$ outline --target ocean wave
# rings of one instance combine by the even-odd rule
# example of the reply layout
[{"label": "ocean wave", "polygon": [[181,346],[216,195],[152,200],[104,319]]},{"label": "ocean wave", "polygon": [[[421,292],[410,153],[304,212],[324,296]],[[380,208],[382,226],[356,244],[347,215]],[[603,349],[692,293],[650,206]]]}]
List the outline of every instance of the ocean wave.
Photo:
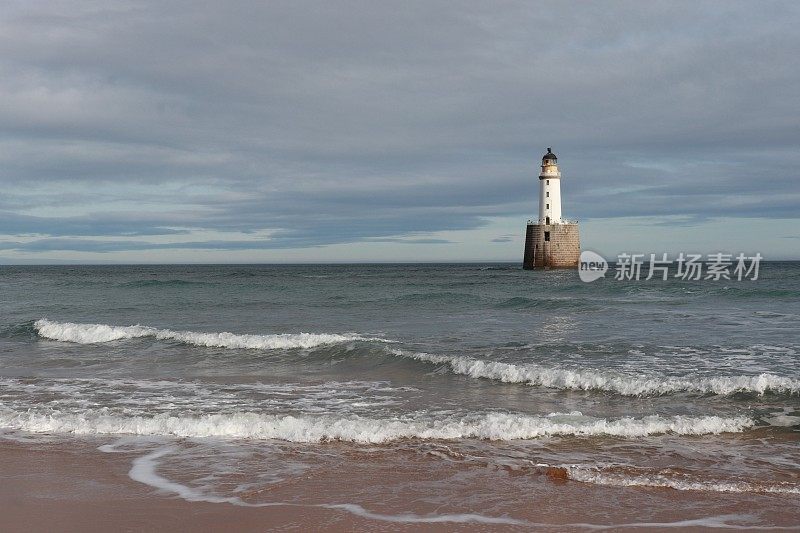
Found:
[{"label": "ocean wave", "polygon": [[585,309],[591,309],[596,307],[596,300],[591,300],[573,297],[569,298],[564,297],[530,298],[517,296],[506,299],[495,304],[493,308],[502,309],[570,309],[574,308]]},{"label": "ocean wave", "polygon": [[490,379],[508,383],[518,383],[567,390],[598,390],[612,392],[628,396],[664,395],[679,392],[724,395],[739,393],[774,394],[800,394],[800,380],[766,373],[754,376],[726,376],[699,378],[641,377],[591,370],[546,367],[535,364],[518,364],[481,360],[464,356],[448,356],[392,349],[389,354],[428,363],[446,366],[454,373],[471,377]]},{"label": "ocean wave", "polygon": [[11,324],[0,327],[0,338],[6,337],[10,338],[19,337],[33,337],[37,335],[37,332],[32,322],[28,321],[29,322],[15,324]]},{"label": "ocean wave", "polygon": [[201,281],[196,281],[177,279],[162,280],[154,279],[147,280],[141,280],[126,282],[119,285],[122,288],[148,288],[152,287],[161,288],[175,287],[194,286],[202,286],[215,285],[212,283]]},{"label": "ocean wave", "polygon": [[83,324],[64,322],[56,322],[41,318],[33,324],[40,337],[54,340],[84,344],[91,344],[146,337],[150,337],[160,340],[172,340],[197,346],[244,349],[280,349],[305,348],[356,341],[372,341],[389,342],[384,339],[368,337],[357,334],[295,333],[264,335],[221,333],[211,333],[169,330],[137,325],[131,326],[117,326],[101,324]]},{"label": "ocean wave", "polygon": [[436,303],[441,304],[445,303],[460,304],[478,303],[482,300],[480,296],[475,294],[464,292],[441,291],[439,292],[420,292],[404,294],[385,299],[378,300],[381,301],[390,300],[393,302],[401,302],[409,304],[420,303]]},{"label": "ocean wave", "polygon": [[556,413],[540,416],[495,412],[480,415],[460,416],[455,415],[435,417],[419,413],[398,417],[381,419],[353,416],[308,415],[286,416],[249,413],[210,414],[201,416],[181,416],[162,414],[151,416],[123,416],[100,409],[69,413],[52,410],[29,410],[0,412],[0,427],[38,433],[61,433],[85,435],[129,434],[264,440],[271,439],[299,442],[349,441],[363,443],[383,443],[402,439],[453,440],[470,438],[502,441],[539,438],[551,436],[575,436],[579,437],[602,436],[632,438],[663,434],[698,435],[740,432],[754,426],[754,421],[748,417],[690,416],[663,417],[656,415],[639,418],[604,419],[585,416],[580,413]]},{"label": "ocean wave", "polygon": [[675,475],[670,472],[648,473],[636,473],[608,471],[594,466],[578,465],[564,465],[568,479],[597,485],[666,488],[684,491],[696,491],[736,493],[800,494],[800,486],[793,483],[763,483],[741,480],[711,480],[697,479],[684,475]]},{"label": "ocean wave", "polygon": [[392,387],[389,382],[371,381],[329,381],[320,383],[286,382],[272,383],[250,382],[246,383],[90,378],[75,379],[55,378],[0,378],[0,406],[17,411],[55,406],[63,412],[78,412],[86,406],[102,405],[111,412],[123,411],[128,416],[151,416],[157,413],[211,413],[257,411],[261,413],[326,413],[330,415],[370,415],[375,410],[395,407],[403,404],[403,398],[409,393],[413,394],[418,390],[408,387]]}]

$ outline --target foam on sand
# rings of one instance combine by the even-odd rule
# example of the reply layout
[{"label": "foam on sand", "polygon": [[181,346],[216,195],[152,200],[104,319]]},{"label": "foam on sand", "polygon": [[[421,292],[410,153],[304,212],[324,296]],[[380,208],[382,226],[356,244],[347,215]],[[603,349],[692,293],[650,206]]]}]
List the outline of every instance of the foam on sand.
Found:
[{"label": "foam on sand", "polygon": [[607,436],[631,438],[662,434],[698,435],[740,432],[754,425],[754,421],[748,417],[690,416],[663,417],[656,415],[639,418],[608,419],[585,416],[580,413],[556,413],[541,416],[498,412],[469,415],[432,415],[421,413],[389,418],[371,418],[356,416],[310,415],[271,415],[244,412],[195,416],[172,415],[163,413],[150,416],[130,416],[111,414],[105,409],[86,410],[78,413],[64,413],[53,409],[39,410],[28,409],[24,411],[0,410],[0,427],[31,432],[86,435],[119,434],[242,439],[276,439],[295,442],[347,441],[365,443],[381,443],[404,439],[431,439],[454,440],[467,438],[502,440],[532,439],[551,436]]},{"label": "foam on sand", "polygon": [[[168,479],[158,473],[159,459],[177,451],[174,446],[162,446],[134,460],[128,475],[131,479],[163,491],[175,494],[186,501],[197,502],[226,503],[246,507],[272,507],[279,506],[302,507],[316,507],[347,512],[360,517],[387,522],[402,523],[473,523],[522,525],[526,522],[507,517],[494,517],[471,513],[457,514],[435,514],[426,516],[410,513],[396,514],[396,515],[372,512],[357,504],[347,503],[306,504],[290,502],[263,502],[253,503],[247,502],[236,496],[228,497],[213,495]],[[114,444],[101,446],[100,450],[109,453],[117,452]]]},{"label": "foam on sand", "polygon": [[518,383],[567,390],[596,390],[607,391],[629,396],[661,395],[679,392],[706,394],[728,395],[740,392],[762,394],[769,393],[800,394],[800,380],[765,373],[755,376],[727,376],[696,378],[648,377],[618,374],[590,369],[584,370],[542,366],[535,364],[516,364],[483,360],[462,356],[448,356],[392,349],[389,354],[429,363],[447,366],[453,373],[476,378],[490,379],[508,383]]},{"label": "foam on sand", "polygon": [[657,473],[643,473],[617,472],[596,467],[583,465],[564,465],[568,479],[599,485],[665,488],[684,491],[694,491],[744,493],[800,494],[800,486],[792,483],[759,483],[742,480],[707,480],[695,479],[685,476],[675,476],[665,472]]},{"label": "foam on sand", "polygon": [[86,324],[63,322],[56,322],[41,318],[34,323],[35,328],[41,337],[54,340],[82,344],[91,344],[147,337],[151,337],[160,340],[172,340],[197,346],[242,349],[260,349],[264,350],[275,349],[312,348],[317,346],[359,341],[386,341],[382,339],[367,337],[357,334],[297,333],[263,335],[223,333],[211,333],[169,330],[137,325],[131,326],[117,326],[101,324]]}]

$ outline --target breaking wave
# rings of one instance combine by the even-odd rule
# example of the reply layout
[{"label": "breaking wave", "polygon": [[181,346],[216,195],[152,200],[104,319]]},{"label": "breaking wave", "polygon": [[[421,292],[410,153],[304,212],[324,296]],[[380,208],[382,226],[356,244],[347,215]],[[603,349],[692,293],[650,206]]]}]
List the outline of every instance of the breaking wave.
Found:
[{"label": "breaking wave", "polygon": [[150,416],[122,416],[100,409],[66,414],[55,410],[38,411],[33,410],[0,412],[0,427],[38,433],[61,433],[85,435],[129,434],[264,440],[274,439],[296,442],[348,441],[363,443],[381,443],[405,439],[419,439],[452,440],[468,438],[495,440],[532,439],[551,436],[607,436],[631,438],[662,434],[699,435],[739,432],[754,426],[754,421],[748,417],[690,416],[663,417],[656,415],[639,418],[604,419],[585,416],[578,412],[566,414],[558,413],[541,416],[493,412],[480,415],[462,416],[455,415],[434,417],[420,413],[398,417],[382,419],[353,416],[307,415],[287,416],[246,413],[211,414],[199,416],[177,416],[165,414]]},{"label": "breaking wave", "polygon": [[764,373],[754,376],[726,376],[690,379],[665,377],[640,377],[593,370],[577,370],[562,368],[550,368],[534,364],[516,364],[493,361],[486,361],[464,356],[448,356],[424,353],[412,353],[394,349],[388,352],[393,355],[439,365],[445,365],[454,373],[471,377],[490,379],[508,383],[518,383],[567,390],[597,390],[613,392],[628,396],[662,395],[679,392],[724,395],[739,393],[774,394],[800,394],[800,380]]},{"label": "breaking wave", "polygon": [[[628,396],[656,396],[684,392],[698,394],[731,395],[739,393],[800,395],[800,379],[770,374],[721,376],[688,378],[638,374],[634,375],[591,369],[577,369],[558,367],[548,367],[533,363],[519,364],[479,359],[466,356],[440,355],[389,348],[388,354],[431,364],[444,365],[453,373],[478,378],[565,390],[606,391]],[[54,340],[84,344],[91,344],[146,337],[162,340],[172,340],[197,346],[238,349],[275,349],[310,348],[359,341],[394,343],[388,339],[367,336],[355,333],[338,334],[324,333],[287,333],[266,335],[181,331],[137,325],[123,326],[61,322],[39,319],[33,325],[34,331],[41,337]]]},{"label": "breaking wave", "polygon": [[83,324],[64,322],[56,322],[45,319],[35,321],[34,326],[39,336],[54,340],[84,344],[104,343],[118,340],[150,337],[160,340],[172,340],[197,346],[246,349],[280,349],[305,348],[356,341],[375,341],[388,342],[383,339],[367,337],[356,334],[341,334],[307,333],[260,335],[227,333],[211,333],[169,330],[137,325],[131,326],[116,326],[100,324]]}]

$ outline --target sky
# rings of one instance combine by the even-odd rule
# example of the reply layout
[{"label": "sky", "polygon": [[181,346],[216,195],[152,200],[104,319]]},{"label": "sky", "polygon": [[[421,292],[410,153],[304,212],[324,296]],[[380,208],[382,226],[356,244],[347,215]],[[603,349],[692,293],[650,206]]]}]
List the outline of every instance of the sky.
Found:
[{"label": "sky", "polygon": [[559,156],[564,216],[581,222],[582,247],[610,257],[623,252],[759,252],[767,259],[800,259],[800,3],[794,1],[590,2],[291,1],[4,0],[0,20],[0,263],[184,263],[448,261],[522,261],[526,220],[537,216],[539,163],[548,146]]}]

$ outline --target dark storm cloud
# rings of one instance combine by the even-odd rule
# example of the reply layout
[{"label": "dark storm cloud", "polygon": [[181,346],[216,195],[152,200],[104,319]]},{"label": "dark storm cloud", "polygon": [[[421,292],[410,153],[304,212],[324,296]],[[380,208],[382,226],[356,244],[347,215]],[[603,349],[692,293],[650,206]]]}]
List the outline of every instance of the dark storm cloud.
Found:
[{"label": "dark storm cloud", "polygon": [[[568,3],[554,2],[240,2],[54,1],[8,3],[0,15],[0,229],[4,249],[102,251],[172,248],[235,249],[286,248],[369,241],[441,244],[442,239],[420,236],[428,232],[479,228],[493,217],[513,215],[523,220],[536,211],[536,166],[546,145],[556,148],[564,172],[565,215],[578,219],[648,215],[677,217],[689,224],[715,217],[795,218],[799,215],[800,71],[796,66],[800,9],[795,2],[654,2]],[[193,242],[114,241],[104,237],[173,235],[192,231],[270,232],[269,239],[200,240]]]}]

